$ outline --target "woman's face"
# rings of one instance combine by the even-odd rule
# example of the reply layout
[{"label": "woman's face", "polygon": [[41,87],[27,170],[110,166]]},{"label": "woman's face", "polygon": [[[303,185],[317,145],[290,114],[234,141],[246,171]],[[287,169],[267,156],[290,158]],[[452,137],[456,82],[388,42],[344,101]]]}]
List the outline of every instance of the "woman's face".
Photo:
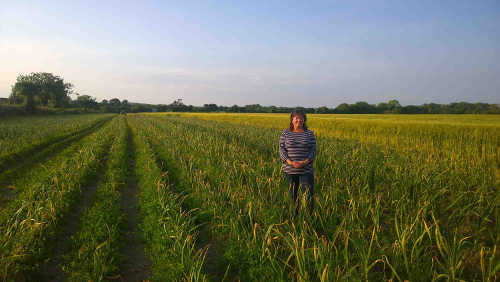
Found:
[{"label": "woman's face", "polygon": [[294,129],[302,129],[304,124],[304,118],[302,116],[298,115],[297,115],[293,117],[292,122],[292,123],[294,127]]}]

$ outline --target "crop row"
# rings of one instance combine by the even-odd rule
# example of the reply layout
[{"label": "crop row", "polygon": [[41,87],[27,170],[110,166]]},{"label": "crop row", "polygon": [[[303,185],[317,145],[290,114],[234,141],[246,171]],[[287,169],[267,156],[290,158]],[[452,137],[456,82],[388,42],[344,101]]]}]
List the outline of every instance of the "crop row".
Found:
[{"label": "crop row", "polygon": [[61,116],[37,117],[19,117],[4,119],[0,125],[0,170],[4,168],[10,162],[54,143],[69,137],[79,132],[94,126],[99,122],[109,118],[113,115],[105,114],[95,114],[90,115],[75,115]]},{"label": "crop row", "polygon": [[202,267],[205,255],[205,250],[196,248],[197,230],[192,211],[182,209],[182,196],[174,192],[171,183],[169,183],[167,175],[162,172],[155,160],[155,155],[148,142],[146,128],[142,127],[137,119],[131,118],[130,121],[136,153],[136,172],[139,184],[139,206],[142,219],[141,227],[144,239],[148,246],[148,254],[152,263],[152,281],[178,281],[182,280],[199,281],[207,280],[202,271]]},{"label": "crop row", "polygon": [[[189,206],[200,208],[200,215],[207,217],[214,237],[224,240],[224,257],[238,277],[253,279],[268,277],[272,279],[339,279],[349,277],[359,279],[421,279],[426,280],[463,277],[470,279],[492,278],[498,266],[498,254],[494,247],[498,242],[498,204],[490,168],[478,165],[465,172],[460,167],[423,167],[416,156],[401,155],[398,151],[382,151],[376,146],[369,146],[353,141],[321,137],[317,165],[317,208],[312,215],[302,214],[296,219],[287,214],[286,185],[280,175],[277,154],[265,148],[274,148],[279,132],[272,133],[268,130],[219,123],[158,116],[142,116],[140,119],[158,156],[166,165],[169,175],[176,178],[188,195]],[[475,263],[475,257],[486,263]]]},{"label": "crop row", "polygon": [[47,165],[45,170],[38,170],[30,175],[29,180],[22,183],[19,194],[0,211],[0,271],[2,279],[17,280],[29,275],[40,267],[41,262],[47,257],[50,252],[57,229],[66,216],[78,202],[83,189],[95,176],[114,137],[118,122],[114,120],[97,131],[74,144],[80,148],[76,151],[68,147]]},{"label": "crop row", "polygon": [[119,124],[116,129],[117,135],[109,151],[109,155],[103,175],[99,182],[91,207],[85,210],[81,219],[80,230],[72,237],[72,250],[67,258],[64,268],[68,281],[100,281],[115,276],[119,273],[120,229],[123,220],[120,208],[121,190],[127,179],[128,173],[129,155],[127,151],[127,137],[128,133],[126,119],[119,116]]},{"label": "crop row", "polygon": [[[31,181],[27,176],[40,173],[37,170],[43,169],[53,163],[58,153],[69,148],[74,151],[78,150],[78,141],[88,135],[93,133],[105,124],[109,119],[104,117],[85,129],[72,133],[58,141],[42,146],[41,145],[29,148],[26,149],[24,154],[12,154],[7,158],[3,159],[3,164],[7,167],[0,174],[0,185],[5,188],[0,198],[6,193],[13,192],[13,190],[18,193],[20,188],[24,187],[23,182]],[[39,165],[43,162],[43,167]],[[62,160],[58,160],[56,164]]]}]

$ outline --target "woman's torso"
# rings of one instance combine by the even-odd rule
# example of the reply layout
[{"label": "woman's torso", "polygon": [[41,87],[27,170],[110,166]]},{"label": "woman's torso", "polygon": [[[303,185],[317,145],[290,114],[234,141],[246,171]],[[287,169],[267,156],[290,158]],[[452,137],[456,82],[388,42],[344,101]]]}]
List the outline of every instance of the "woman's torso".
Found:
[{"label": "woman's torso", "polygon": [[[302,161],[308,158],[314,145],[314,134],[309,130],[305,130],[301,132],[295,132],[288,130],[282,132],[285,138],[285,147],[287,151],[288,156],[291,161]],[[283,168],[285,173],[292,174],[300,174],[313,173],[313,164],[312,162],[307,165],[301,168],[295,168],[292,166],[285,163]]]}]

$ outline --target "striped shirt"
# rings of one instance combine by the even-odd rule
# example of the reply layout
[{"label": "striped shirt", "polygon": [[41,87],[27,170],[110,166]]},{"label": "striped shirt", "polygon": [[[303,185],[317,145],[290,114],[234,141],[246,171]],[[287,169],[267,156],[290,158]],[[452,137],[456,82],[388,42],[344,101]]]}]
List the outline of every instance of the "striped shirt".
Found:
[{"label": "striped shirt", "polygon": [[[299,174],[314,173],[313,163],[316,155],[316,140],[312,131],[308,130],[304,130],[304,132],[293,132],[287,129],[282,132],[282,133],[279,139],[279,146],[280,158],[283,163],[283,171],[288,174]],[[310,160],[309,164],[301,168],[294,168],[293,166],[286,163],[287,158],[293,161],[302,161],[306,159]]]}]

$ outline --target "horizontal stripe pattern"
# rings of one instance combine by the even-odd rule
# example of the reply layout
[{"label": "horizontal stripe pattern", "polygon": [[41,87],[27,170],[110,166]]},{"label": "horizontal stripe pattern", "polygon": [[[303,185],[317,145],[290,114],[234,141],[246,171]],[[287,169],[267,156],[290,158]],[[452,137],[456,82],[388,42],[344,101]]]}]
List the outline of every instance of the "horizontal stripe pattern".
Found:
[{"label": "horizontal stripe pattern", "polygon": [[[287,129],[282,132],[282,133],[279,139],[279,148],[280,158],[283,163],[283,171],[288,174],[299,174],[314,173],[313,163],[316,155],[316,140],[313,132],[309,130],[306,130],[302,132],[293,132]],[[293,161],[302,161],[306,159],[311,159],[310,163],[304,167],[300,168],[296,168],[286,163],[287,158]]]}]

